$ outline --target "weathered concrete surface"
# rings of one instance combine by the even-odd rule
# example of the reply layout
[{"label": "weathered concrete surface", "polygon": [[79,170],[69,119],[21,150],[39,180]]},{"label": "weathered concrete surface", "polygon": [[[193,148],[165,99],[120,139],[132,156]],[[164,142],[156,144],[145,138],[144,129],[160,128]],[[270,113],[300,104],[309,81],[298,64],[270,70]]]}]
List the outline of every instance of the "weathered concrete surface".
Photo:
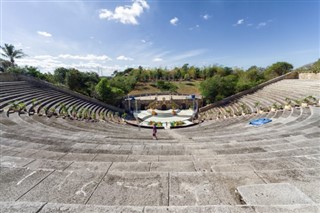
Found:
[{"label": "weathered concrete surface", "polygon": [[38,158],[43,159],[57,160],[59,159],[63,156],[67,154],[65,153],[55,152],[42,150],[42,151],[36,153],[30,156],[31,158],[40,159]]},{"label": "weathered concrete surface", "polygon": [[291,205],[277,206],[273,206],[267,205],[269,206],[255,206],[254,208],[256,213],[264,213],[268,212],[273,213],[319,213],[320,211],[320,205]]},{"label": "weathered concrete surface", "polygon": [[124,162],[128,157],[128,155],[119,155],[113,154],[115,155],[111,154],[98,154],[93,160],[93,161],[97,161],[112,162]]},{"label": "weathered concrete surface", "polygon": [[68,154],[64,156],[59,160],[70,161],[90,161],[97,155],[95,154],[79,153],[68,153]]},{"label": "weathered concrete surface", "polygon": [[35,170],[63,170],[69,166],[72,162],[62,161],[57,161],[42,159],[38,159],[27,165],[28,168]]},{"label": "weathered concrete surface", "polygon": [[128,205],[135,206],[146,206],[144,205],[159,206],[168,205],[168,173],[108,173],[100,184],[97,189],[93,194],[88,204],[111,205],[119,205],[124,206]]},{"label": "weathered concrete surface", "polygon": [[[31,189],[42,180],[52,172],[46,171],[40,171],[42,170],[37,171],[21,168],[1,168],[0,177],[0,200],[3,201],[14,201],[20,198],[20,197]],[[39,200],[34,200],[37,201]]]},{"label": "weathered concrete surface", "polygon": [[240,186],[237,189],[242,198],[247,205],[284,205],[305,204],[315,204],[312,200],[302,192],[294,186],[288,183],[276,183],[274,184],[260,184]]},{"label": "weathered concrete surface", "polygon": [[34,203],[26,202],[0,202],[0,212],[3,213],[33,213],[38,212],[45,203],[43,202],[32,202]]},{"label": "weathered concrete surface", "polygon": [[226,206],[220,205],[222,206],[180,206],[160,207],[146,207],[144,213],[255,213],[255,212],[252,207],[248,206]]},{"label": "weathered concrete surface", "polygon": [[127,162],[157,162],[159,157],[158,156],[150,155],[129,155],[128,160],[127,158]]},{"label": "weathered concrete surface", "polygon": [[320,169],[318,168],[315,168],[311,169],[293,169],[289,170],[267,171],[260,171],[256,173],[266,182],[269,183],[273,183],[288,182],[293,185],[295,186],[301,191],[309,197],[316,203],[320,203]]},{"label": "weathered concrete surface", "polygon": [[55,171],[43,181],[38,185],[22,197],[19,201],[33,201],[31,202],[39,201],[48,202],[73,203],[84,204],[91,194],[105,173],[94,172],[69,171],[67,172]]},{"label": "weathered concrete surface", "polygon": [[22,167],[33,161],[34,161],[34,159],[28,158],[16,157],[6,156],[2,156],[0,160],[0,163],[1,167],[6,167],[11,168]]},{"label": "weathered concrete surface", "polygon": [[44,208],[39,212],[42,213],[143,213],[143,207],[139,207],[113,206],[109,206],[89,205],[83,205],[67,204],[63,204],[49,203],[44,206]]},{"label": "weathered concrete surface", "polygon": [[116,162],[114,163],[113,163],[110,169],[110,172],[115,172],[119,171],[119,172],[123,171],[126,172],[130,171],[135,172],[149,172],[150,170],[150,163],[144,162]]},{"label": "weathered concrete surface", "polygon": [[237,165],[225,165],[215,166],[211,166],[211,171],[214,172],[236,172],[251,171],[252,173],[253,169],[249,164],[239,164]]},{"label": "weathered concrete surface", "polygon": [[64,171],[75,171],[92,172],[103,172],[103,173],[107,172],[111,164],[111,162],[85,162],[79,161],[81,162],[74,162]]},{"label": "weathered concrete surface", "polygon": [[193,162],[178,161],[175,161],[171,162],[153,162],[151,165],[151,171],[155,171],[172,172],[194,172],[195,170]]},{"label": "weathered concrete surface", "polygon": [[235,190],[237,186],[252,183],[263,183],[261,179],[253,172],[245,172],[241,173],[172,173],[170,177],[171,182],[170,187],[170,206],[186,206],[209,205],[233,205],[240,204],[240,201],[236,195]]},{"label": "weathered concrete surface", "polygon": [[188,155],[178,155],[174,156],[159,156],[159,161],[192,161],[194,160],[193,157],[194,156]]}]

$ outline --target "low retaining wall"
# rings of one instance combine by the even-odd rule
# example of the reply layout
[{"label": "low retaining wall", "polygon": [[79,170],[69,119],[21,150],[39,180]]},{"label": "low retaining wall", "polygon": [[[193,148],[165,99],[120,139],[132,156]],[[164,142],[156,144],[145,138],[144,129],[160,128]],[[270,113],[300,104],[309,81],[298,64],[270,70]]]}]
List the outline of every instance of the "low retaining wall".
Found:
[{"label": "low retaining wall", "polygon": [[320,73],[299,73],[299,79],[306,80],[320,80]]},{"label": "low retaining wall", "polygon": [[4,73],[0,73],[0,82],[4,82],[17,81],[19,80],[18,76],[16,74]]},{"label": "low retaining wall", "polygon": [[0,82],[9,81],[27,81],[37,85],[41,87],[48,88],[76,97],[82,100],[90,102],[107,108],[116,112],[124,113],[124,110],[114,106],[101,102],[97,100],[81,94],[74,92],[70,90],[58,87],[52,84],[45,81],[39,80],[32,77],[29,77],[24,75],[5,73],[1,73],[0,76]]},{"label": "low retaining wall", "polygon": [[299,77],[297,72],[291,72],[286,74],[270,80],[261,84],[257,85],[257,86],[247,90],[243,91],[231,96],[224,99],[220,101],[210,104],[199,109],[199,113],[204,112],[215,107],[227,104],[232,102],[235,100],[240,98],[245,95],[250,94],[251,94],[264,87],[277,82],[284,79],[298,79]]}]

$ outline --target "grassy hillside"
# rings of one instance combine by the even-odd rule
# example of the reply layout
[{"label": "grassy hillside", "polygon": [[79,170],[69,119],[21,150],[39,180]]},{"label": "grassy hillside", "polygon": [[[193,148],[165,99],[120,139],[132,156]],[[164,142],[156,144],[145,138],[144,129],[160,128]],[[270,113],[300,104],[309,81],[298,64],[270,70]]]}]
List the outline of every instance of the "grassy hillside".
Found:
[{"label": "grassy hillside", "polygon": [[[177,88],[178,86],[177,93],[184,94],[199,94],[200,96],[199,86],[201,81],[196,81],[190,80],[192,81],[184,81],[170,82],[173,84],[177,86]],[[138,82],[140,83],[137,83],[134,89],[128,94],[133,95],[134,95],[150,93],[161,93],[161,90],[155,87],[154,83],[144,83]]]}]

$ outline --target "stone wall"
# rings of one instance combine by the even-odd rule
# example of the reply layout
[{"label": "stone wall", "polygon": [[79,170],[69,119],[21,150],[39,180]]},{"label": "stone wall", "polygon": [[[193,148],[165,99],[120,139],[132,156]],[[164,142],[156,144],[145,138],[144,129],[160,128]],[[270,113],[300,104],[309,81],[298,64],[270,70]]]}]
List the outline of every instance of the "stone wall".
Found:
[{"label": "stone wall", "polygon": [[306,80],[320,80],[320,73],[299,73],[299,79]]},{"label": "stone wall", "polygon": [[6,73],[0,73],[0,82],[17,81],[19,80],[18,76],[14,74]]}]

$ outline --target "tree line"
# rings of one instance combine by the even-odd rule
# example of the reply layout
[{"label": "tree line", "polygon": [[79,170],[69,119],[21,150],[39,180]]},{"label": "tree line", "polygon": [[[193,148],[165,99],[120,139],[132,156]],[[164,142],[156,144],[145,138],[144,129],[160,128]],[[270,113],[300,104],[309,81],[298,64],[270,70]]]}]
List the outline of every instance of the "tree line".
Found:
[{"label": "tree line", "polygon": [[261,67],[253,66],[247,69],[226,67],[225,66],[213,65],[201,67],[191,66],[185,64],[180,67],[175,67],[171,69],[163,68],[144,68],[140,66],[137,68],[128,68],[123,71],[115,70],[110,77],[103,77],[94,72],[82,72],[74,68],[63,68],[65,67],[56,68],[53,73],[43,73],[35,67],[30,66],[20,67],[15,64],[15,59],[26,56],[22,50],[16,50],[13,45],[4,44],[6,45],[1,47],[3,56],[9,60],[1,59],[1,72],[19,73],[35,77],[49,82],[98,99],[107,103],[115,104],[118,98],[122,97],[132,91],[138,82],[147,83],[151,82],[162,90],[174,91],[175,88],[169,82],[176,81],[186,81],[197,80],[201,81],[200,88],[201,93],[208,103],[221,100],[226,97],[253,87],[261,83],[292,71],[293,66],[286,62],[277,62],[265,68]]}]

